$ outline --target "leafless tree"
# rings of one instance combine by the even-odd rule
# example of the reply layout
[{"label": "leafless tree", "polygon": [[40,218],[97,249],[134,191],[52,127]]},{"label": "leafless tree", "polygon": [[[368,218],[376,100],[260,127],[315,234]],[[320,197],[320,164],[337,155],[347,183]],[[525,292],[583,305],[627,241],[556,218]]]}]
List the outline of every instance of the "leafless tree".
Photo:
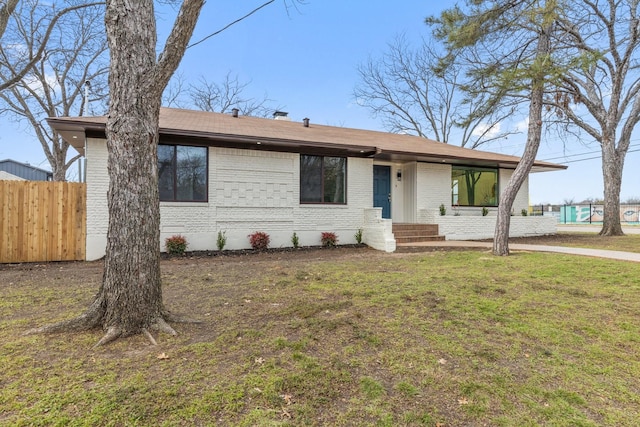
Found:
[{"label": "leafless tree", "polygon": [[186,86],[186,78],[184,74],[179,71],[174,74],[174,75],[167,86],[162,96],[162,105],[167,107],[184,109],[190,107],[189,101],[185,99],[185,94],[187,93]]},{"label": "leafless tree", "polygon": [[249,86],[251,82],[241,82],[237,75],[233,75],[229,71],[221,83],[215,83],[201,77],[197,84],[190,85],[189,94],[192,102],[199,110],[224,113],[229,111],[233,108],[238,108],[241,114],[248,116],[268,117],[276,108],[269,106],[270,99],[266,95],[261,98],[251,98],[243,96],[246,90]]},{"label": "leafless tree", "polygon": [[462,67],[454,61],[449,61],[443,68],[441,59],[443,52],[433,42],[425,41],[416,49],[412,49],[404,36],[399,36],[390,44],[381,58],[369,60],[357,67],[360,82],[353,91],[357,103],[369,109],[375,117],[379,117],[388,131],[396,133],[407,133],[448,143],[454,143],[451,139],[451,132],[457,129],[463,132],[455,144],[474,149],[484,143],[503,138],[514,132],[502,130],[500,126],[504,119],[513,114],[514,107],[503,105],[491,104],[492,100],[484,93],[478,92],[471,97],[464,89],[464,73]]},{"label": "leafless tree", "polygon": [[163,95],[163,105],[170,107],[183,108],[194,108],[205,111],[225,113],[234,108],[238,109],[241,114],[247,116],[268,117],[275,111],[282,108],[271,104],[272,100],[267,95],[257,98],[246,96],[246,93],[250,86],[251,82],[242,82],[237,75],[228,72],[222,81],[218,83],[209,80],[202,75],[196,83],[187,84],[183,74],[177,74],[171,81]]},{"label": "leafless tree", "polygon": [[[5,90],[21,80],[43,57],[49,40],[60,19],[68,13],[87,7],[99,6],[101,2],[79,2],[63,9],[58,8],[55,3],[41,2],[34,0],[22,3],[18,0],[7,0],[0,5],[0,32],[1,46],[5,47],[4,52],[0,57],[0,70],[4,76],[0,84],[0,91]],[[16,42],[11,31],[12,21],[16,21],[16,25],[26,27],[32,34],[32,43],[26,46],[19,45],[22,41],[19,36]],[[37,9],[42,12],[46,7],[46,12],[31,16],[32,20],[26,21],[22,11],[26,10]]]},{"label": "leafless tree", "polygon": [[[52,131],[45,121],[46,117],[84,115],[87,92],[92,96],[94,113],[103,113],[107,91],[107,78],[106,37],[103,24],[104,5],[95,5],[71,10],[58,18],[56,24],[49,32],[47,45],[43,45],[42,53],[33,65],[20,79],[0,93],[0,111],[18,121],[26,121],[39,141],[51,167],[54,181],[65,181],[68,168],[81,156],[68,157],[69,143]],[[0,49],[0,58],[8,64],[16,62],[23,53],[40,49],[40,33],[33,31],[34,23],[44,19],[51,14],[51,5],[35,2],[22,2],[14,14],[14,21],[8,30],[12,44],[1,44]],[[11,67],[0,67],[0,80],[10,80],[13,76]]]},{"label": "leafless tree", "polygon": [[604,187],[604,219],[601,235],[623,235],[620,217],[620,194],[625,157],[630,145],[632,133],[640,120],[640,0],[618,1],[599,1],[583,0],[571,2],[566,9],[566,17],[557,23],[558,27],[553,42],[557,57],[565,58],[569,66],[569,71],[559,77],[556,91],[546,98],[546,102],[568,123],[576,126],[598,142],[601,146]]}]

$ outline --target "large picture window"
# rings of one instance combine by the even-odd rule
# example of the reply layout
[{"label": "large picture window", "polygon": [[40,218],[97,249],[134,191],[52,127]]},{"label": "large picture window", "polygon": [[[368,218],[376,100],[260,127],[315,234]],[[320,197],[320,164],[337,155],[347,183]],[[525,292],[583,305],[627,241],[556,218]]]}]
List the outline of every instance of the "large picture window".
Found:
[{"label": "large picture window", "polygon": [[300,155],[300,203],[309,203],[342,204],[346,204],[346,158],[342,157],[314,156],[315,155]]},{"label": "large picture window", "polygon": [[161,201],[207,201],[207,147],[172,145],[158,145],[159,195]]},{"label": "large picture window", "polygon": [[498,169],[476,167],[452,166],[452,204],[460,206],[497,206],[498,196]]}]

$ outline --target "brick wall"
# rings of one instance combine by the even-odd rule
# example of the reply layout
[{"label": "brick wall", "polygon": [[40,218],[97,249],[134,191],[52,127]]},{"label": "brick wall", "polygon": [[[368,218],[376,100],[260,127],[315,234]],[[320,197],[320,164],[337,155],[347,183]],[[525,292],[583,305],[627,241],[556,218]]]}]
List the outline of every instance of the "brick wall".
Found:
[{"label": "brick wall", "polygon": [[[464,215],[456,216],[449,214],[441,217],[437,209],[420,210],[419,217],[421,222],[432,224],[438,224],[439,228],[439,234],[445,236],[446,240],[467,240],[490,239],[495,235],[496,216],[494,212],[487,216],[475,215]],[[511,217],[509,233],[510,237],[522,237],[540,235],[548,235],[557,233],[557,218],[548,216],[531,216],[523,217],[518,214]]]},{"label": "brick wall", "polygon": [[437,209],[442,203],[449,213],[451,209],[451,165],[446,164],[424,163],[417,163],[417,209]]},{"label": "brick wall", "polygon": [[[189,243],[189,250],[215,250],[218,231],[225,232],[227,239],[226,249],[250,248],[248,235],[256,231],[266,232],[271,236],[271,247],[291,246],[292,233],[296,231],[301,245],[319,245],[321,232],[335,232],[341,244],[355,243],[355,233],[364,224],[364,208],[371,208],[373,180],[371,159],[349,158],[347,162],[347,205],[300,205],[299,200],[299,154],[217,148],[209,148],[209,185],[208,202],[181,203],[175,202],[160,202],[162,251],[166,238],[176,234],[184,235]],[[108,223],[107,193],[108,189],[107,152],[104,140],[89,139],[87,143],[87,259],[92,260],[104,256]]]},{"label": "brick wall", "polygon": [[[517,194],[512,207],[513,212],[517,215],[520,215],[522,209],[528,209],[529,205],[529,180],[530,179],[526,178]],[[499,173],[499,187],[501,192],[506,186],[514,171],[509,169],[501,169]]]},{"label": "brick wall", "polygon": [[[291,246],[292,233],[296,231],[301,245],[319,245],[321,232],[335,232],[341,244],[355,243],[355,232],[363,227],[365,242],[379,249],[388,251],[396,249],[389,221],[382,220],[372,208],[373,163],[371,159],[349,158],[347,162],[347,205],[316,205],[299,203],[299,154],[211,147],[209,151],[209,185],[208,202],[189,203],[161,202],[161,249],[164,249],[164,239],[175,234],[185,235],[189,243],[189,250],[215,250],[218,231],[225,232],[227,239],[226,249],[250,248],[248,235],[256,231],[269,232],[272,247]],[[458,217],[437,215],[438,207],[443,203],[451,215],[451,165],[435,163],[414,163],[406,172],[405,180],[411,179],[412,184],[404,188],[405,193],[411,190],[415,178],[416,195],[405,194],[405,208],[415,209],[418,214],[404,212],[404,218],[416,218],[418,222],[449,221],[442,224],[441,233],[449,227],[457,227]],[[104,257],[108,224],[107,193],[108,189],[107,152],[105,141],[88,138],[86,147],[87,161],[87,260]],[[452,235],[457,237],[467,229],[467,238],[492,237],[493,231],[490,225],[483,226],[480,231],[462,227]],[[518,195],[513,209],[517,213],[528,206],[528,180]],[[546,223],[539,227],[530,222],[523,224],[523,234],[533,229],[552,232]],[[500,188],[504,187],[512,171],[500,170]],[[480,208],[470,208],[465,214],[480,215]],[[490,219],[475,218],[477,224]],[[513,230],[518,230],[519,225],[512,222]],[[372,220],[365,222],[365,216]]]},{"label": "brick wall", "polygon": [[86,260],[93,260],[101,258],[105,253],[107,239],[106,239],[108,227],[108,212],[107,197],[109,182],[107,167],[107,150],[105,140],[101,139],[87,138],[85,152],[87,160],[86,169],[87,198],[86,233]]}]

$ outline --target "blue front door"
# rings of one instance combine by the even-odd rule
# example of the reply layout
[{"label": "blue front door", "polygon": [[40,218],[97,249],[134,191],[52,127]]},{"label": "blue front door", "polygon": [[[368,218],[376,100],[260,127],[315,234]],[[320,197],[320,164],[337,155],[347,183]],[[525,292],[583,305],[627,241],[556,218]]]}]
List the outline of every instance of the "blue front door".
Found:
[{"label": "blue front door", "polygon": [[391,218],[391,170],[390,166],[386,166],[374,165],[373,183],[374,207],[382,207],[382,217],[387,219]]}]

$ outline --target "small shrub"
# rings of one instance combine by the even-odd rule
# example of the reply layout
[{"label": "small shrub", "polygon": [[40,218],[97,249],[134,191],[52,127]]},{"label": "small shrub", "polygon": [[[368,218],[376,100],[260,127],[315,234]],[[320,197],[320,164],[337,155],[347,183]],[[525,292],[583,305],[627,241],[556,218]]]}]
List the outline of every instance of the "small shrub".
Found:
[{"label": "small shrub", "polygon": [[299,246],[299,238],[296,232],[293,232],[291,239],[291,242],[294,248],[298,248]]},{"label": "small shrub", "polygon": [[521,211],[521,215],[524,216],[528,216],[528,210],[526,209],[522,209]]},{"label": "small shrub", "polygon": [[267,233],[263,232],[255,232],[252,234],[248,235],[250,242],[252,248],[258,250],[267,249],[270,243],[270,237]]},{"label": "small shrub", "polygon": [[188,243],[185,237],[180,235],[175,235],[165,239],[165,247],[168,253],[171,254],[182,255],[185,253]]},{"label": "small shrub", "polygon": [[360,244],[362,243],[363,233],[363,229],[361,228],[359,228],[356,232],[354,236],[357,243]]},{"label": "small shrub", "polygon": [[482,216],[487,216],[489,212],[488,208],[484,207],[482,209]]},{"label": "small shrub", "polygon": [[336,245],[338,241],[337,235],[333,232],[322,232],[321,238],[321,242],[322,246],[327,247],[331,247],[336,246]]},{"label": "small shrub", "polygon": [[222,251],[226,245],[227,240],[226,235],[226,231],[218,231],[216,244],[219,251]]},{"label": "small shrub", "polygon": [[440,216],[445,216],[446,214],[446,207],[442,203],[439,207]]}]

